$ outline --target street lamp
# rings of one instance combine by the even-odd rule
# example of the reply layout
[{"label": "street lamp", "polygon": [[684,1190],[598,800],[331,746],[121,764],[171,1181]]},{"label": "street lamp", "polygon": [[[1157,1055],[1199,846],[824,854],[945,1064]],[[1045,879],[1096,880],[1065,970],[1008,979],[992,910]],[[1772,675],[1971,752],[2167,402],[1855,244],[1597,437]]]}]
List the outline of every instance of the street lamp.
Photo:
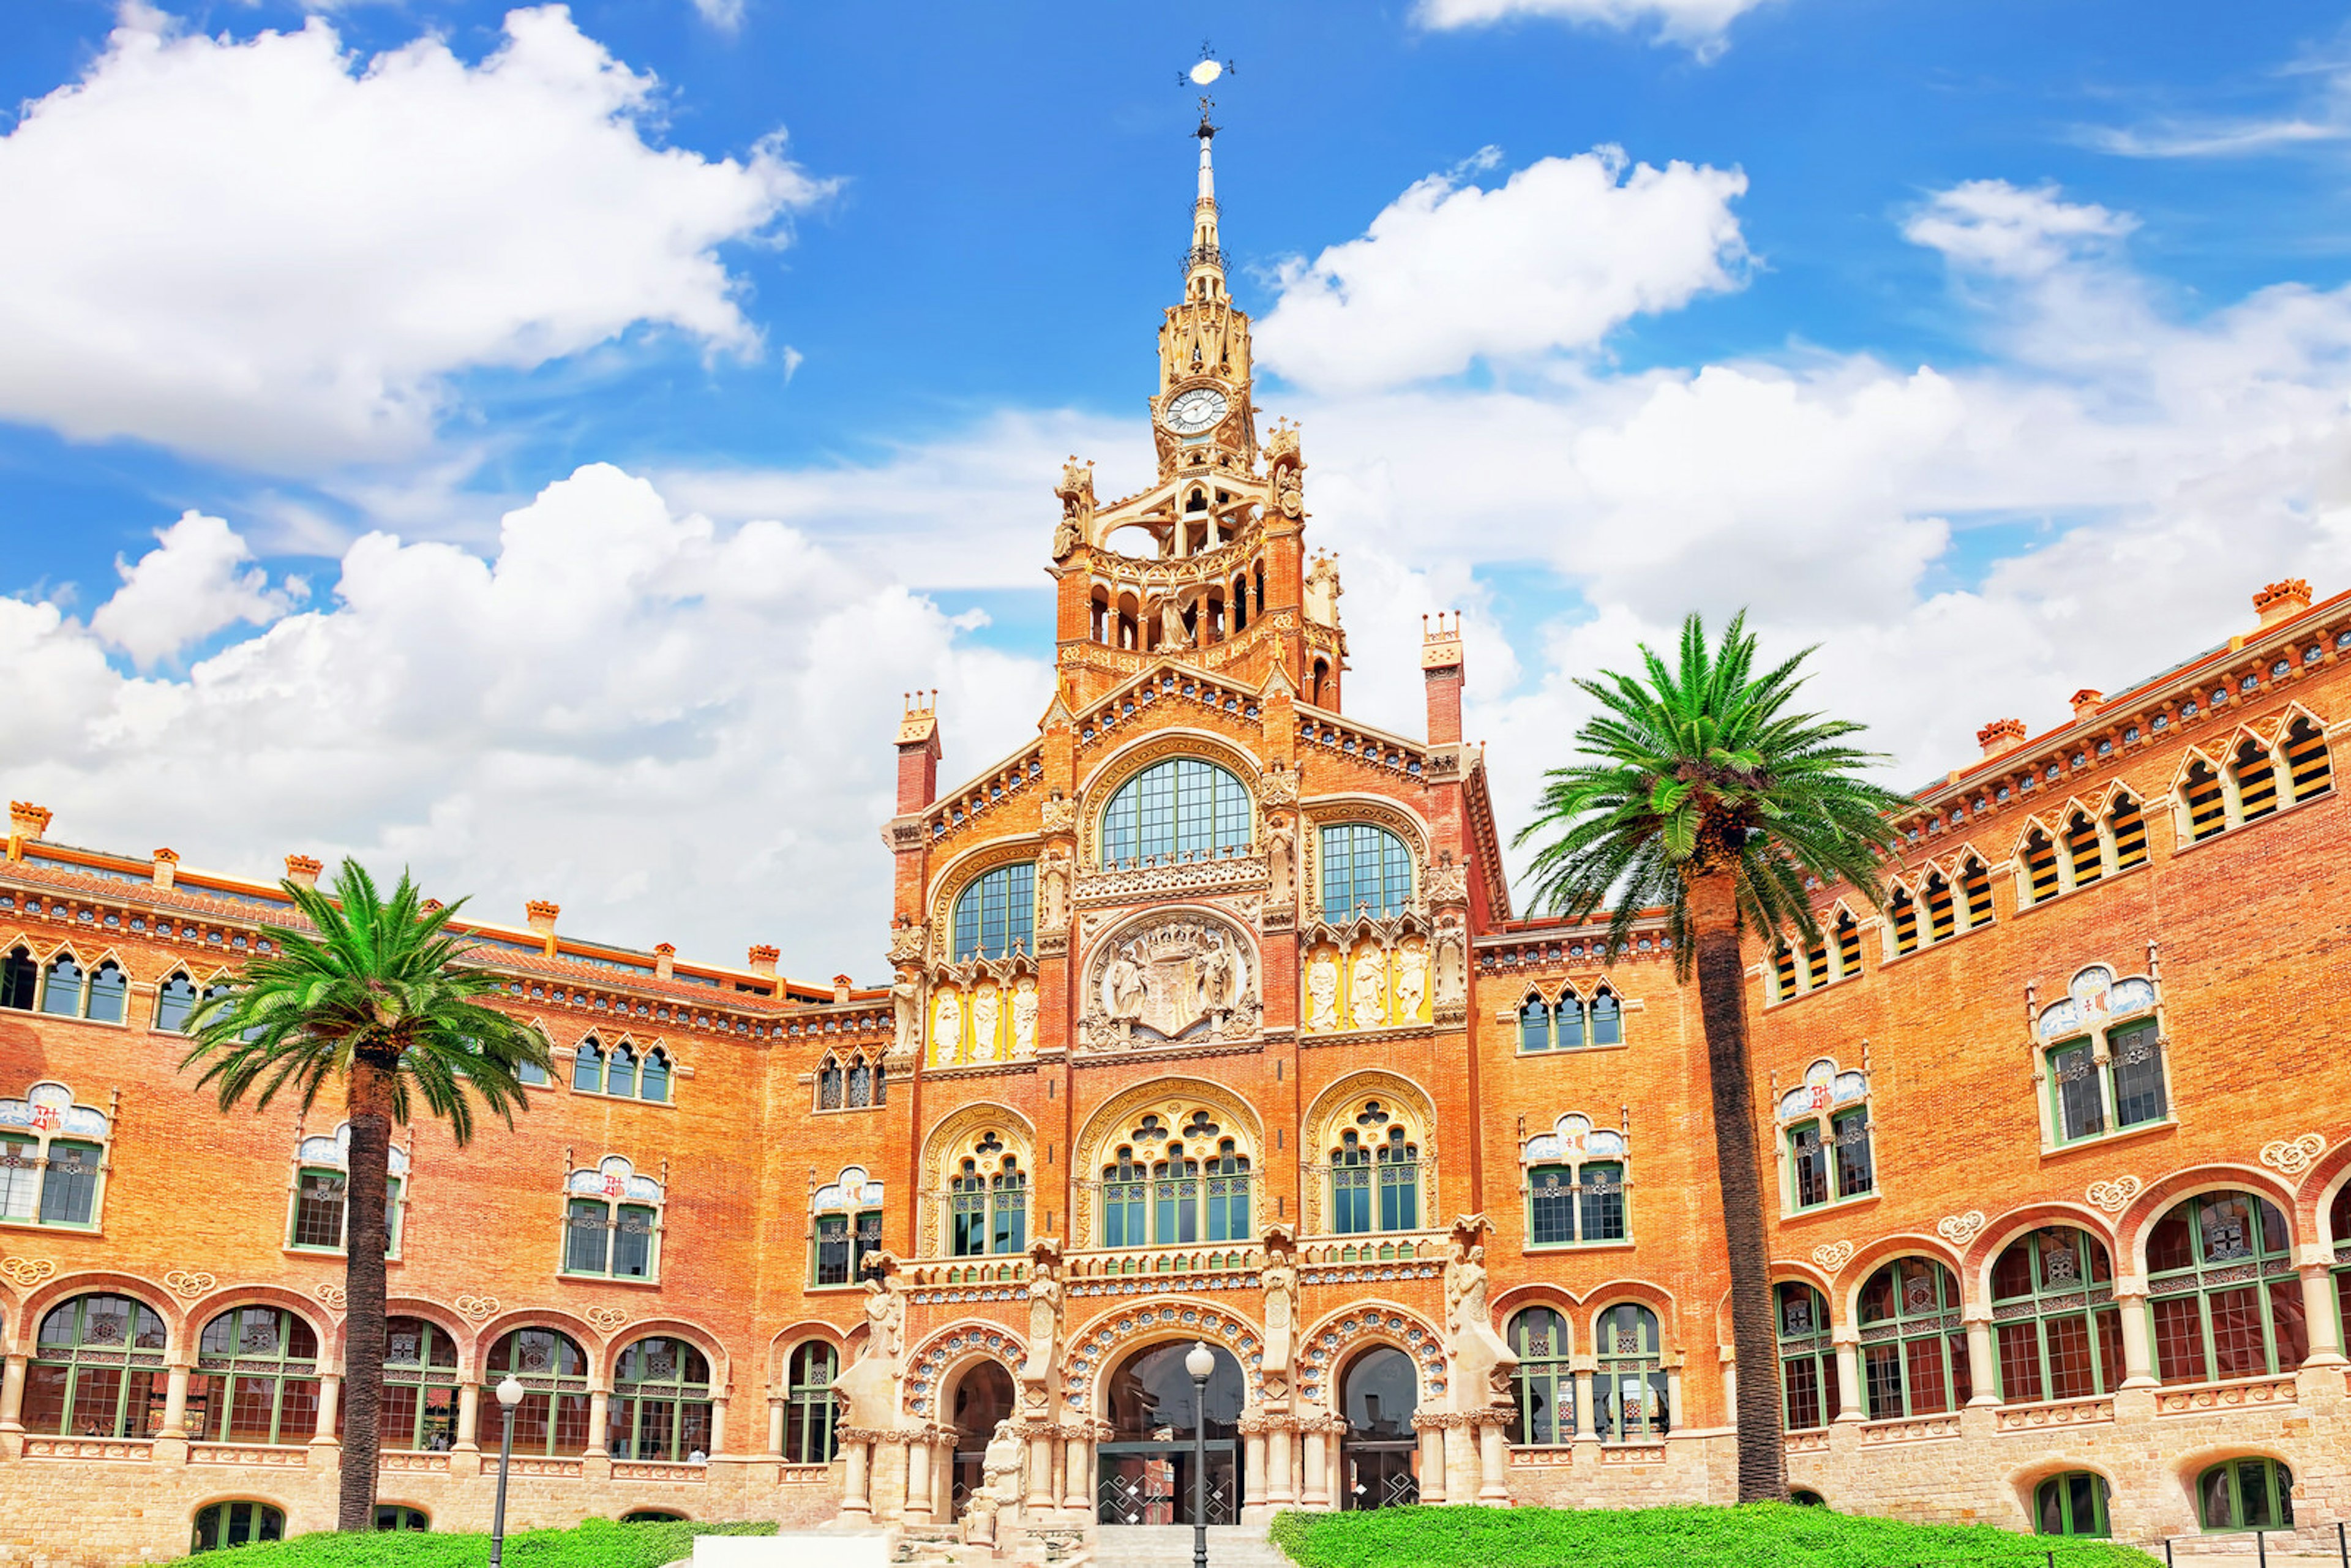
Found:
[{"label": "street lamp", "polygon": [[502,1409],[503,1427],[488,1568],[501,1568],[508,1469],[516,1409],[526,1395],[525,1386],[510,1374],[496,1385],[496,1394]]},{"label": "street lamp", "polygon": [[1205,1471],[1205,1403],[1207,1381],[1215,1370],[1215,1358],[1204,1341],[1197,1341],[1185,1357],[1185,1366],[1195,1383],[1195,1442],[1193,1495],[1193,1511],[1195,1517],[1194,1568],[1207,1568]]}]

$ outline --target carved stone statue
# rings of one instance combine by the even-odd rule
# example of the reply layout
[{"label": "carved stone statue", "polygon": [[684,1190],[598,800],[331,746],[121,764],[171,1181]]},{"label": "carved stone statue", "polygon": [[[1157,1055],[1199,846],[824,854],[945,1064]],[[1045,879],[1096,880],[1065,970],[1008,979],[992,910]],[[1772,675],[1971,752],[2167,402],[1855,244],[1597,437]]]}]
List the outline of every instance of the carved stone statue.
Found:
[{"label": "carved stone statue", "polygon": [[1466,967],[1467,961],[1466,939],[1461,923],[1457,916],[1447,915],[1439,923],[1436,942],[1435,967],[1436,971],[1435,1004],[1441,1008],[1465,1005],[1467,998]]},{"label": "carved stone statue", "polygon": [[893,1014],[895,1049],[901,1051],[915,1051],[921,1048],[921,988],[918,976],[911,970],[900,970],[891,988]]},{"label": "carved stone statue", "polygon": [[994,1061],[998,1056],[1000,991],[998,987],[991,983],[979,986],[974,996],[972,1007],[974,1039],[972,1060],[976,1061]]},{"label": "carved stone statue", "polygon": [[1398,1024],[1408,1024],[1418,1020],[1427,995],[1428,956],[1426,943],[1418,937],[1407,937],[1398,946],[1395,956],[1395,972],[1394,987],[1394,1019]]},{"label": "carved stone statue", "polygon": [[1304,609],[1308,621],[1325,627],[1335,627],[1337,623],[1336,600],[1343,594],[1334,557],[1317,555],[1304,580]]},{"label": "carved stone statue", "polygon": [[1082,535],[1080,528],[1074,520],[1066,516],[1057,523],[1050,548],[1050,559],[1058,561],[1066,558],[1081,540]]},{"label": "carved stone statue", "polygon": [[986,1488],[1000,1508],[1018,1508],[1021,1498],[1021,1477],[1025,1458],[1025,1446],[1017,1419],[1008,1416],[998,1422],[984,1453],[983,1465]]},{"label": "carved stone statue", "polygon": [[1058,1364],[1064,1291],[1058,1258],[1045,1253],[1041,1246],[1032,1262],[1028,1289],[1029,1308],[1028,1356],[1020,1375],[1024,1383],[1050,1381]]},{"label": "carved stone statue", "polygon": [[1037,1029],[1040,1006],[1036,982],[1024,977],[1015,985],[1012,1006],[1013,1054],[1018,1059],[1035,1055],[1037,1044]]},{"label": "carved stone statue", "polygon": [[1483,1228],[1482,1215],[1457,1220],[1453,1236],[1453,1255],[1447,1263],[1445,1277],[1449,1390],[1457,1411],[1479,1410],[1508,1396],[1519,1359],[1492,1325],[1489,1299],[1489,1285],[1483,1247],[1474,1239]]},{"label": "carved stone statue", "polygon": [[901,1424],[897,1388],[904,1353],[904,1301],[891,1274],[866,1280],[863,1312],[868,1335],[857,1356],[836,1380],[835,1389],[844,1403],[842,1426],[877,1431],[894,1429]]},{"label": "carved stone statue", "polygon": [[1213,1015],[1227,1011],[1232,1004],[1236,969],[1234,956],[1219,934],[1215,934],[1201,959],[1197,972],[1201,1010]]},{"label": "carved stone statue", "polygon": [[1142,971],[1125,953],[1122,952],[1113,959],[1106,972],[1106,991],[1111,1018],[1118,1021],[1132,1022],[1141,1021],[1147,996]]},{"label": "carved stone statue", "polygon": [[1049,852],[1042,860],[1039,880],[1038,923],[1040,928],[1049,930],[1059,929],[1066,925],[1069,915],[1071,872],[1069,857],[1058,852]]},{"label": "carved stone statue", "polygon": [[1278,471],[1278,507],[1284,516],[1294,519],[1302,516],[1302,485],[1297,467],[1285,465]]},{"label": "carved stone statue", "polygon": [[1184,646],[1189,643],[1190,636],[1184,624],[1182,601],[1178,595],[1170,594],[1161,598],[1159,610],[1162,646]]},{"label": "carved stone statue", "polygon": [[1290,894],[1295,845],[1295,830],[1287,818],[1270,821],[1267,830],[1267,848],[1271,898],[1278,904],[1287,900]]},{"label": "carved stone statue", "polygon": [[1270,1394],[1278,1375],[1286,1390],[1293,1354],[1300,1286],[1299,1275],[1291,1255],[1286,1251],[1270,1251],[1260,1275],[1263,1291],[1265,1339],[1262,1352],[1261,1375]]},{"label": "carved stone statue", "polygon": [[933,1030],[933,1061],[935,1065],[948,1065],[956,1062],[960,1048],[963,1019],[960,993],[953,988],[945,988],[939,993],[935,1009]]},{"label": "carved stone statue", "polygon": [[1317,951],[1307,968],[1307,990],[1310,1001],[1309,1028],[1322,1031],[1334,1030],[1337,1027],[1336,1006],[1339,986],[1338,966],[1333,955],[1327,950]]},{"label": "carved stone statue", "polygon": [[1046,833],[1074,832],[1077,820],[1076,803],[1057,791],[1046,799],[1040,805],[1040,825]]},{"label": "carved stone statue", "polygon": [[1385,1009],[1386,978],[1384,951],[1376,945],[1367,943],[1355,954],[1352,972],[1351,1009],[1354,1026],[1359,1029],[1376,1028],[1386,1022]]}]

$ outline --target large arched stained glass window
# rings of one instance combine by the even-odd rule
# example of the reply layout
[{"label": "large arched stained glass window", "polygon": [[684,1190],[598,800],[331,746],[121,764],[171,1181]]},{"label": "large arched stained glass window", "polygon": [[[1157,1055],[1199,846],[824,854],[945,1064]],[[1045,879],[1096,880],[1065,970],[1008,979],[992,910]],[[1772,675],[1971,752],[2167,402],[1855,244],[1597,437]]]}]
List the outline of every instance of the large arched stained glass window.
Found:
[{"label": "large arched stained glass window", "polygon": [[109,1438],[150,1436],[162,1427],[170,1378],[164,1364],[166,1333],[162,1318],[143,1303],[119,1294],[97,1293],[77,1297],[52,1309],[41,1320],[26,1380],[21,1419],[28,1432]]},{"label": "large arched stained glass window", "polygon": [[1102,820],[1102,863],[1108,868],[1129,867],[1155,861],[1245,852],[1252,842],[1251,800],[1238,779],[1221,767],[1200,759],[1179,758],[1154,765],[1121,787],[1105,808]]},{"label": "large arched stained glass window", "polygon": [[824,1341],[808,1341],[794,1348],[789,1359],[784,1456],[788,1463],[829,1464],[836,1450],[837,1403],[832,1390],[839,1368],[838,1351]]},{"label": "large arched stained glass window", "polygon": [[2192,1383],[2292,1373],[2308,1353],[2308,1334],[2286,1220],[2281,1211],[2265,1198],[2241,1190],[2201,1193],[2175,1206],[2150,1231],[2146,1248],[2149,1315],[2158,1378],[2165,1384]]},{"label": "large arched stained glass window", "polygon": [[1552,1307],[1538,1305],[1521,1310],[1509,1322],[1509,1341],[1520,1361],[1512,1380],[1513,1415],[1505,1436],[1513,1445],[1543,1446],[1568,1442],[1575,1434],[1575,1406],[1567,1320]]},{"label": "large arched stained glass window", "polygon": [[1000,958],[1013,953],[1034,953],[1034,863],[1026,862],[988,872],[965,887],[955,901],[953,961],[959,963],[974,957]]},{"label": "large arched stained glass window", "polygon": [[1360,910],[1382,920],[1401,912],[1411,894],[1410,855],[1403,841],[1386,831],[1364,822],[1327,825],[1321,830],[1321,863],[1323,919],[1331,924],[1342,923]]}]

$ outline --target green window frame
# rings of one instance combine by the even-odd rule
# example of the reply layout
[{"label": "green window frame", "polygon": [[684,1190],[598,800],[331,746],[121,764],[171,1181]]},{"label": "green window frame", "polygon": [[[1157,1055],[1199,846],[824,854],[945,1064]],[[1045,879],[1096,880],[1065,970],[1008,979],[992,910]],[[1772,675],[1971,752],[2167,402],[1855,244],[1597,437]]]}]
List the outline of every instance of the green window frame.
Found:
[{"label": "green window frame", "polygon": [[1604,1309],[1595,1320],[1596,1364],[1593,1417],[1595,1431],[1603,1444],[1649,1441],[1666,1436],[1670,1428],[1670,1393],[1667,1375],[1663,1367],[1658,1321],[1653,1310],[1635,1302],[1620,1302]]},{"label": "green window frame", "polygon": [[1506,1440],[1515,1446],[1540,1447],[1565,1444],[1576,1434],[1576,1406],[1568,1318],[1549,1305],[1534,1305],[1520,1310],[1510,1318],[1506,1336],[1520,1363],[1512,1377],[1512,1415],[1506,1432]]},{"label": "green window frame", "polygon": [[1149,1163],[1136,1160],[1132,1145],[1120,1145],[1113,1162],[1103,1167],[1102,1187],[1103,1212],[1102,1245],[1106,1248],[1137,1248],[1148,1245],[1147,1216],[1148,1212]]},{"label": "green window frame", "polygon": [[186,1033],[189,1020],[199,999],[198,990],[185,971],[176,971],[162,982],[158,990],[154,1026],[157,1032]]},{"label": "green window frame", "polygon": [[108,1291],[75,1296],[45,1313],[36,1333],[20,1417],[27,1433],[117,1438],[152,1436],[162,1427],[170,1379],[165,1359],[167,1337],[162,1317],[141,1301]]},{"label": "green window frame", "polygon": [[1327,923],[1339,925],[1361,911],[1378,920],[1391,918],[1404,908],[1411,897],[1411,852],[1404,841],[1394,833],[1367,822],[1325,824],[1320,831],[1320,861],[1322,919]]},{"label": "green window frame", "polygon": [[1793,1431],[1823,1428],[1833,1422],[1842,1408],[1839,1368],[1825,1298],[1810,1284],[1786,1281],[1774,1286],[1775,1322],[1779,1348],[1784,1428]]},{"label": "green window frame", "polygon": [[60,952],[43,968],[40,1011],[47,1016],[77,1019],[83,1015],[83,1000],[87,977],[69,952]]},{"label": "green window frame", "polygon": [[430,1518],[423,1511],[405,1505],[391,1504],[378,1504],[375,1510],[374,1530],[378,1532],[417,1531],[430,1531]]},{"label": "green window frame", "polygon": [[1604,1131],[1585,1134],[1595,1142],[1609,1140],[1604,1157],[1555,1159],[1530,1166],[1527,1175],[1527,1247],[1533,1249],[1620,1243],[1629,1239],[1629,1189],[1621,1134]]},{"label": "green window frame", "polygon": [[266,1305],[234,1308],[214,1317],[201,1333],[195,1370],[189,1379],[185,1426],[193,1437],[217,1442],[266,1445],[304,1444],[318,1435],[319,1347],[315,1330],[296,1313]]},{"label": "green window frame", "polygon": [[[387,1450],[446,1452],[457,1440],[458,1380],[456,1342],[448,1331],[427,1320],[412,1317],[388,1318],[380,1423],[381,1442]],[[338,1407],[339,1428],[343,1412]]]},{"label": "green window frame", "polygon": [[845,1286],[858,1281],[867,1254],[880,1248],[883,1209],[872,1207],[816,1215],[811,1284],[818,1287]]},{"label": "green window frame", "polygon": [[286,1518],[282,1510],[265,1502],[237,1500],[213,1503],[197,1511],[193,1523],[191,1553],[197,1554],[225,1548],[283,1540]]},{"label": "green window frame", "polygon": [[2068,1471],[2044,1479],[2035,1488],[2033,1511],[2035,1533],[2044,1536],[2105,1538],[2111,1534],[2108,1512],[2109,1487],[2105,1478],[2089,1471]]},{"label": "green window frame", "polygon": [[828,1464],[836,1454],[839,1408],[833,1390],[840,1370],[839,1349],[828,1342],[812,1339],[793,1348],[788,1361],[783,1458],[789,1464]]},{"label": "green window frame", "polygon": [[698,1348],[674,1336],[653,1336],[632,1343],[621,1354],[608,1403],[606,1450],[611,1459],[688,1463],[698,1451],[707,1460],[712,1427],[712,1380],[708,1361]]},{"label": "green window frame", "polygon": [[556,1329],[527,1326],[510,1331],[495,1343],[486,1359],[476,1406],[475,1441],[487,1452],[497,1452],[502,1439],[503,1408],[496,1396],[496,1385],[511,1373],[524,1385],[525,1396],[515,1407],[513,1452],[543,1457],[576,1457],[586,1453],[592,1439],[587,1357],[576,1341]]},{"label": "green window frame", "polygon": [[0,1008],[28,1012],[34,1010],[38,988],[39,968],[28,948],[17,945],[0,959]]},{"label": "green window frame", "polygon": [[975,958],[1002,958],[1014,954],[1034,954],[1035,862],[1023,862],[992,869],[966,885],[956,896],[953,913],[953,956],[957,964]]},{"label": "green window frame", "polygon": [[568,1200],[563,1273],[623,1279],[651,1280],[657,1277],[660,1225],[657,1208],[650,1205],[574,1197]]},{"label": "green window frame", "polygon": [[2303,1318],[2300,1282],[2291,1259],[2291,1234],[2283,1213],[2266,1198],[2243,1191],[2220,1190],[2194,1195],[2170,1208],[2152,1228],[2147,1238],[2147,1323],[2158,1381],[2168,1385],[2292,1373],[2308,1354],[2308,1328]]},{"label": "green window frame", "polygon": [[1176,758],[1153,765],[1119,788],[1101,816],[1101,862],[1105,869],[1126,869],[1142,863],[1247,853],[1253,844],[1253,801],[1239,779],[1226,768],[1200,758]]},{"label": "green window frame", "polygon": [[2169,1113],[2161,1041],[2156,1019],[2147,1017],[2104,1031],[2103,1040],[2091,1036],[2077,1037],[2050,1047],[2047,1053],[2052,1131],[2057,1144],[2069,1144],[2163,1122]]},{"label": "green window frame", "polygon": [[2083,1398],[2114,1393],[2124,1377],[2121,1311],[2115,1301],[2111,1261],[2105,1245],[2087,1232],[2073,1227],[2051,1226],[2029,1231],[2011,1241],[1995,1260],[1991,1274],[1992,1318],[1999,1393],[2003,1403],[2033,1403]]},{"label": "green window frame", "polygon": [[1789,1124],[1784,1134],[1790,1197],[1794,1209],[1802,1210],[1867,1195],[1876,1190],[1872,1120],[1865,1105],[1823,1116],[1814,1116]]},{"label": "green window frame", "polygon": [[1947,1266],[1931,1259],[1911,1255],[1888,1262],[1871,1275],[1859,1295],[1859,1353],[1867,1417],[1876,1421],[1957,1412],[1972,1397],[1972,1379],[1958,1281]]},{"label": "green window frame", "polygon": [[2205,1532],[2284,1529],[2293,1526],[2293,1472],[2283,1462],[2264,1456],[2232,1459],[2210,1467],[2199,1475],[2196,1489],[2199,1522]]},{"label": "green window frame", "polygon": [[[347,1176],[344,1171],[331,1166],[306,1166],[298,1168],[295,1189],[291,1201],[287,1247],[288,1250],[342,1253],[347,1246],[349,1216]],[[386,1211],[387,1259],[399,1258],[403,1209],[404,1182],[395,1175],[387,1178]]]}]

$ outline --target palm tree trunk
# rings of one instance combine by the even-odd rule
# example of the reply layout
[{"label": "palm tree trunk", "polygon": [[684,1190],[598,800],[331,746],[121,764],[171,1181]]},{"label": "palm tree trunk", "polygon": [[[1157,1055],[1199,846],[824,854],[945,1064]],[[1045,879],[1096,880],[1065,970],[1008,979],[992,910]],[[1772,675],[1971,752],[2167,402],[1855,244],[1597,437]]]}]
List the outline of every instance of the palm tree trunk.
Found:
[{"label": "palm tree trunk", "polygon": [[1717,867],[1691,876],[1687,890],[1703,1027],[1708,1049],[1717,1162],[1730,1282],[1730,1306],[1736,1365],[1736,1419],[1740,1501],[1786,1500],[1788,1495],[1777,1367],[1778,1349],[1771,1301],[1751,1066],[1746,1016],[1744,970],[1736,905],[1735,861],[1717,861]]},{"label": "palm tree trunk", "polygon": [[348,1093],[350,1130],[347,1200],[347,1323],[344,1347],[343,1423],[338,1531],[371,1531],[378,1481],[382,1369],[386,1338],[386,1210],[392,1122],[390,1076],[382,1068],[360,1061],[351,1067]]}]

